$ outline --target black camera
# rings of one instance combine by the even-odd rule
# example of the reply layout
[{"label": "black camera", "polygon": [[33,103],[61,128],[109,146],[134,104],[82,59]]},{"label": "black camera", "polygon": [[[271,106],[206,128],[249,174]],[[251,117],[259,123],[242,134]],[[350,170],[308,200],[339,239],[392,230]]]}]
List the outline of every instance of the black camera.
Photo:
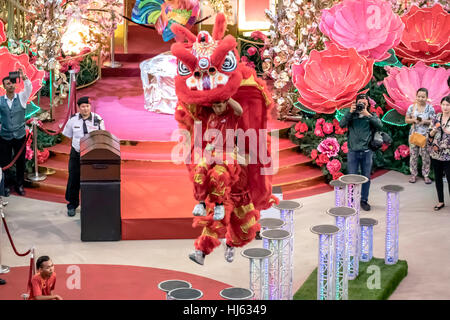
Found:
[{"label": "black camera", "polygon": [[9,78],[11,82],[12,83],[16,83],[18,78],[19,80],[20,78],[20,72],[18,71],[12,71],[14,72],[9,72]]},{"label": "black camera", "polygon": [[421,120],[423,119],[419,116],[416,117],[419,122],[423,121]]},{"label": "black camera", "polygon": [[360,103],[356,104],[356,109],[355,111],[359,113],[360,112],[364,110],[365,109],[365,105],[363,103]]}]

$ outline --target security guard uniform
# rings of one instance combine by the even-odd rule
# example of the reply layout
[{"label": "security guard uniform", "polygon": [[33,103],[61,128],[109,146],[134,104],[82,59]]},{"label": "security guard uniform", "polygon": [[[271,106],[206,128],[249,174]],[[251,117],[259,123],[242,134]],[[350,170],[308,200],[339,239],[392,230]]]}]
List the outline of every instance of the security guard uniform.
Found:
[{"label": "security guard uniform", "polygon": [[62,133],[65,136],[72,139],[72,144],[69,161],[69,176],[66,190],[65,199],[69,202],[67,206],[68,209],[76,209],[79,205],[80,177],[80,140],[84,135],[96,130],[105,130],[104,121],[98,114],[91,112],[90,116],[85,121],[82,117],[80,113],[77,113],[69,119]]}]

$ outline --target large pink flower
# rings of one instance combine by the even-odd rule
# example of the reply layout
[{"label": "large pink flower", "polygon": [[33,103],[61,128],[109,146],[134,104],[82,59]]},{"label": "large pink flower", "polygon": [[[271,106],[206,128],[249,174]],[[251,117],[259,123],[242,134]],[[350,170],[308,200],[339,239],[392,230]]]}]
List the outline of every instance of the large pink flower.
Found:
[{"label": "large pink flower", "polygon": [[336,109],[344,108],[350,105],[354,100],[359,90],[365,86],[370,80],[372,76],[374,60],[368,60],[357,53],[355,49],[340,49],[334,44],[329,44],[328,48],[323,51],[312,50],[309,59],[304,61],[299,65],[293,65],[292,69],[293,83],[300,93],[298,101],[307,107],[319,113],[334,113]]},{"label": "large pink flower", "polygon": [[335,43],[344,48],[355,48],[358,53],[367,57],[380,61],[387,59],[390,55],[387,51],[399,44],[404,29],[404,25],[399,16],[393,12],[391,6],[388,2],[380,0],[344,0],[331,8],[322,10],[322,15],[319,27],[321,31],[331,39]]},{"label": "large pink flower", "polygon": [[340,146],[336,138],[332,137],[325,139],[319,144],[317,150],[320,152],[327,155],[329,158],[333,157],[337,155],[340,149]]},{"label": "large pink flower", "polygon": [[404,58],[404,64],[409,64],[418,61],[422,61],[428,64],[436,63],[443,64],[450,62],[450,14],[447,13],[440,4],[436,4],[430,8],[420,8],[413,6],[401,19],[405,24],[405,28],[399,45],[395,49],[397,56]]},{"label": "large pink flower", "polygon": [[[32,93],[30,97],[30,102],[41,87],[45,72],[43,70],[39,70],[33,65],[29,64],[29,58],[27,54],[15,55],[10,53],[7,48],[1,46],[0,51],[0,80],[8,76],[10,71],[15,71],[22,67],[23,72],[25,73],[32,83],[33,88]],[[16,86],[16,92],[22,91],[24,87],[23,81],[19,81]],[[4,95],[6,90],[0,85],[0,95]]]},{"label": "large pink flower", "polygon": [[415,66],[408,68],[386,67],[388,75],[383,81],[389,95],[383,94],[389,106],[396,109],[401,115],[405,115],[408,107],[415,102],[416,93],[419,88],[427,88],[429,93],[429,98],[436,112],[440,112],[440,100],[450,93],[450,88],[448,87],[447,80],[450,75],[450,69],[428,67],[422,62],[418,62]]},{"label": "large pink flower", "polygon": [[0,19],[0,44],[7,40],[6,35],[4,31],[4,25],[2,21]]}]

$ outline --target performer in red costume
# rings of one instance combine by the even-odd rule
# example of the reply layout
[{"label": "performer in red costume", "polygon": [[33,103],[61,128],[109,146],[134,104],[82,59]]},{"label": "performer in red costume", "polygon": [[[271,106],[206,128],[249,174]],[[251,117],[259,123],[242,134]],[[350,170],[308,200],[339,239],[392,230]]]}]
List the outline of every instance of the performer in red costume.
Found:
[{"label": "performer in red costume", "polygon": [[[273,166],[270,156],[266,129],[268,113],[273,103],[264,82],[256,76],[256,71],[239,62],[236,39],[229,34],[224,38],[226,23],[224,14],[217,14],[212,37],[207,31],[202,31],[196,36],[180,25],[173,25],[172,30],[178,42],[172,45],[172,54],[178,58],[178,74],[174,81],[178,102],[175,116],[181,128],[188,130],[191,136],[191,154],[187,166],[194,185],[194,197],[200,202],[193,210],[195,216],[193,226],[203,226],[202,234],[195,240],[195,251],[189,255],[190,259],[203,266],[205,257],[221,244],[220,239],[226,238],[225,260],[229,262],[233,261],[235,247],[241,247],[252,241],[259,230],[259,211],[269,208],[276,199],[271,194],[271,173],[269,169]],[[238,129],[237,146],[235,139],[236,129],[224,153],[222,147],[229,138],[223,139],[225,130],[233,128]],[[205,137],[205,141],[196,141],[194,131],[201,124],[201,129],[196,136]],[[216,134],[223,140],[219,143],[216,136],[210,134],[213,126]],[[252,132],[257,140],[244,143],[242,136],[251,141]]]}]

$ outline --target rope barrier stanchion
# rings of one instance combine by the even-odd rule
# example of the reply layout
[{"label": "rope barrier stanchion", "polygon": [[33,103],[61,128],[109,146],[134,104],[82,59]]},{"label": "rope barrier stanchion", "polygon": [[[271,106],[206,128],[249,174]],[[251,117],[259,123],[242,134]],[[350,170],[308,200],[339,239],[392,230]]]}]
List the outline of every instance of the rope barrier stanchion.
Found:
[{"label": "rope barrier stanchion", "polygon": [[32,123],[33,138],[34,140],[33,145],[34,153],[34,162],[35,168],[34,173],[28,174],[28,179],[34,182],[41,181],[45,180],[47,177],[44,173],[39,173],[39,169],[37,155],[37,127],[38,121],[37,123],[37,118],[33,118]]},{"label": "rope barrier stanchion", "polygon": [[2,264],[2,242],[1,244],[2,236],[2,230],[3,232],[2,223],[4,214],[3,213],[3,201],[0,201],[0,213],[2,217],[2,218],[0,222],[0,274],[2,274],[9,273],[10,269],[10,267]]},{"label": "rope barrier stanchion", "polygon": [[[0,211],[1,213],[1,219],[6,232],[11,245],[15,254],[18,256],[22,257],[28,255],[31,251],[31,249],[30,249],[26,252],[22,254],[18,252],[15,246],[8,228],[5,217],[3,212],[3,208],[2,207]],[[0,237],[1,235],[1,230],[0,232]]]},{"label": "rope barrier stanchion", "polygon": [[30,255],[30,261],[29,274],[27,284],[27,292],[22,294],[21,296],[23,300],[29,300],[30,294],[32,289],[32,285],[31,281],[33,276],[34,276],[36,270],[35,269],[35,264],[34,260],[35,254],[35,248],[33,247],[29,250],[31,250]]}]

